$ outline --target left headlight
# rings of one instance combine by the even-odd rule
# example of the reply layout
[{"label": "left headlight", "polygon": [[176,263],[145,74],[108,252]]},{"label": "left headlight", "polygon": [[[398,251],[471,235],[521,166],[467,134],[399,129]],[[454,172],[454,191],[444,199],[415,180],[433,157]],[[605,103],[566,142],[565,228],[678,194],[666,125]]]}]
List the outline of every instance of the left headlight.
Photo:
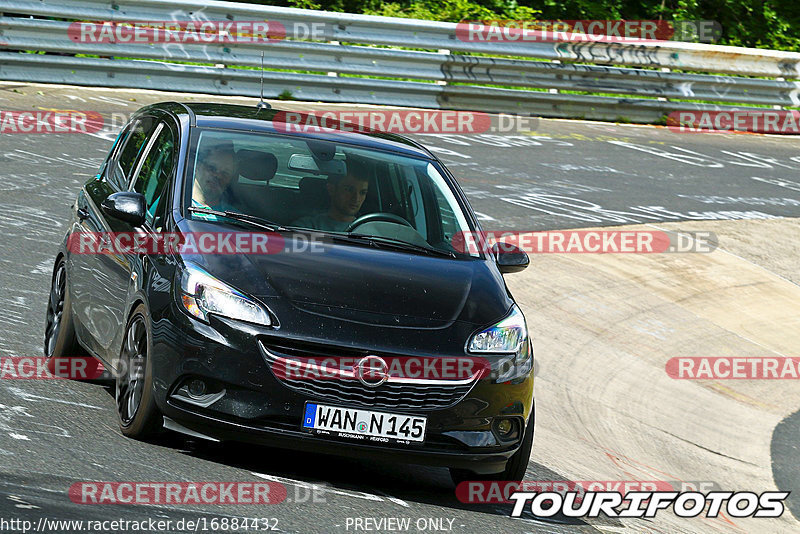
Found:
[{"label": "left headlight", "polygon": [[502,382],[526,376],[532,369],[533,356],[528,337],[528,332],[524,316],[515,303],[508,316],[494,325],[473,335],[467,347],[468,353],[507,355],[514,357],[501,360],[493,372],[496,376],[495,381]]},{"label": "left headlight", "polygon": [[215,314],[234,319],[268,326],[272,324],[270,317],[264,307],[242,293],[214,277],[198,266],[187,262],[179,271],[181,296],[180,300],[183,307],[189,314],[208,323],[208,313]]}]

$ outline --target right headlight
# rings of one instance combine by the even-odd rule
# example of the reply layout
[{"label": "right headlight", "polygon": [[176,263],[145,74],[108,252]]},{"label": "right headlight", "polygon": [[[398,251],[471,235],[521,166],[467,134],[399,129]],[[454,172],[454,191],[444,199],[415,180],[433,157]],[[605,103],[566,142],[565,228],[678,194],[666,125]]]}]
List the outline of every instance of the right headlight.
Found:
[{"label": "right headlight", "polygon": [[198,266],[187,262],[185,266],[181,267],[178,274],[180,278],[180,300],[187,313],[208,323],[207,313],[215,314],[239,320],[268,326],[272,324],[269,314],[264,307],[239,291],[220,281]]},{"label": "right headlight", "polygon": [[515,303],[508,316],[494,325],[473,335],[467,347],[467,352],[475,354],[495,354],[499,356],[508,355],[508,358],[499,358],[493,368],[493,374],[496,382],[503,382],[526,376],[532,371],[533,356],[530,346],[525,318]]}]

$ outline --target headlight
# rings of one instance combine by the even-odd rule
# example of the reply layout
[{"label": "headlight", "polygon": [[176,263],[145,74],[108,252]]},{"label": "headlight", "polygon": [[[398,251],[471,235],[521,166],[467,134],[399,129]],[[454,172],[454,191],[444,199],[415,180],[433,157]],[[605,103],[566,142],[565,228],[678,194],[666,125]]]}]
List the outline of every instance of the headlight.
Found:
[{"label": "headlight", "polygon": [[467,347],[467,351],[471,353],[486,354],[509,355],[509,358],[499,358],[493,365],[493,373],[496,382],[503,382],[526,376],[532,369],[533,356],[528,338],[528,332],[524,316],[515,304],[509,315],[495,325],[473,335]]},{"label": "headlight", "polygon": [[181,292],[180,299],[185,310],[191,315],[208,323],[207,313],[216,314],[234,319],[268,326],[272,324],[270,317],[264,307],[237,290],[217,279],[196,265],[188,263],[179,271]]}]

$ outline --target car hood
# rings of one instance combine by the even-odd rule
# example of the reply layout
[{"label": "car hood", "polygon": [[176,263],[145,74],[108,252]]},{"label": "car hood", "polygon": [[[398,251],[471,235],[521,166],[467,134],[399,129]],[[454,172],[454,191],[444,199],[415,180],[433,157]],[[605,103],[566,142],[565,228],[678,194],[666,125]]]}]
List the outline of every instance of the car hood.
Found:
[{"label": "car hood", "polygon": [[493,263],[480,259],[454,259],[339,242],[325,242],[317,251],[298,243],[298,238],[285,233],[286,248],[299,251],[267,254],[184,255],[185,259],[198,263],[212,275],[265,302],[272,308],[288,305],[300,312],[346,321],[401,328],[443,328],[459,320],[482,326],[499,320],[513,304],[502,278]]}]

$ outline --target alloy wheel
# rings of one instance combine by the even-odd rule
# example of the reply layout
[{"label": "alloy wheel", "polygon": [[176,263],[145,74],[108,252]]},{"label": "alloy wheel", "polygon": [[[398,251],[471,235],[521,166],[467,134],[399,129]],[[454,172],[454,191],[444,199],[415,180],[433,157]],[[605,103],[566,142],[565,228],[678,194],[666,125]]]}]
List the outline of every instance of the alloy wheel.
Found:
[{"label": "alloy wheel", "polygon": [[142,315],[137,315],[129,325],[126,334],[120,358],[116,383],[116,399],[118,412],[123,426],[131,424],[140,406],[144,389],[144,373],[147,356],[147,332]]},{"label": "alloy wheel", "polygon": [[54,352],[61,326],[64,310],[64,302],[66,286],[66,271],[64,262],[62,260],[59,264],[53,279],[48,306],[46,321],[45,340],[45,349],[47,357],[52,357]]}]

